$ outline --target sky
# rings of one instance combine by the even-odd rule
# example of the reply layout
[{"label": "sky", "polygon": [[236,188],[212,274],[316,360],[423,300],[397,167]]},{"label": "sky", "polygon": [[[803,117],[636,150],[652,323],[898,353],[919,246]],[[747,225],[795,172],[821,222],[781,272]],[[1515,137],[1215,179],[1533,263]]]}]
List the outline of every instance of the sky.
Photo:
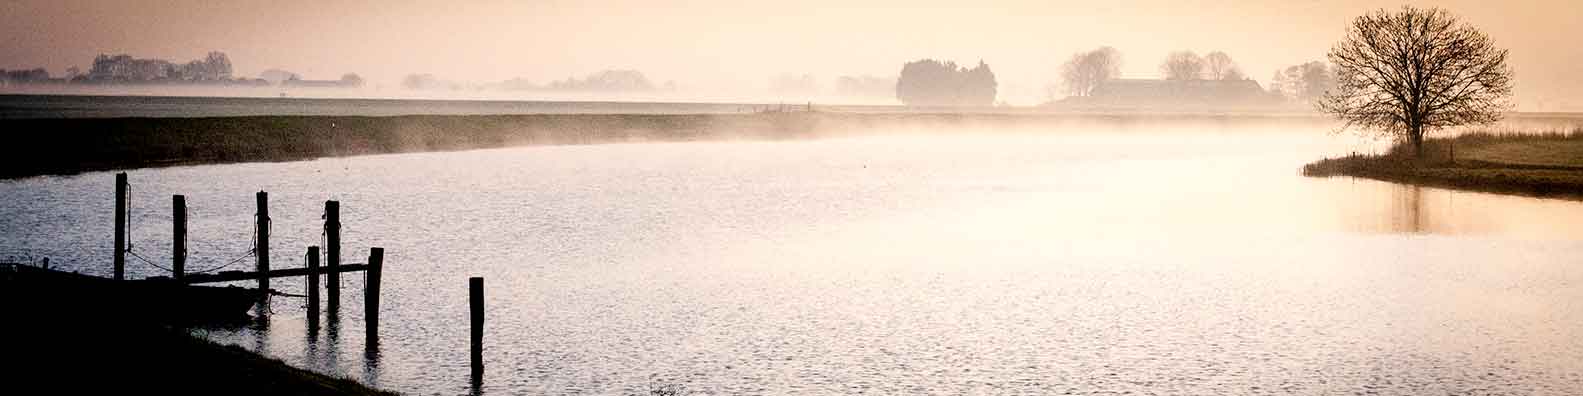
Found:
[{"label": "sky", "polygon": [[165,0],[0,0],[0,69],[43,67],[58,75],[71,65],[86,70],[97,53],[120,53],[182,61],[200,58],[211,49],[228,53],[239,76],[256,76],[265,69],[279,68],[317,79],[333,79],[352,71],[375,84],[394,86],[409,73],[427,73],[460,82],[489,82],[520,78],[542,83],[609,69],[637,69],[659,84],[670,80],[690,92],[746,92],[765,89],[777,74],[813,74],[829,89],[837,76],[852,75],[895,76],[904,62],[925,58],[952,60],[962,64],[988,63],[998,76],[1003,100],[1026,105],[1044,98],[1044,87],[1056,81],[1059,65],[1073,53],[1108,44],[1122,51],[1124,78],[1157,78],[1160,61],[1172,50],[1227,51],[1247,74],[1265,85],[1277,68],[1324,58],[1325,52],[1344,35],[1348,21],[1370,10],[1411,5],[1444,7],[1485,32],[1510,51],[1520,109],[1583,108],[1583,41],[1583,7],[1574,0],[1538,1],[1302,1],[1209,0],[1137,1],[869,1],[847,0],[757,1],[692,0],[676,1],[516,1],[494,0],[431,1],[249,0],[225,1]]}]

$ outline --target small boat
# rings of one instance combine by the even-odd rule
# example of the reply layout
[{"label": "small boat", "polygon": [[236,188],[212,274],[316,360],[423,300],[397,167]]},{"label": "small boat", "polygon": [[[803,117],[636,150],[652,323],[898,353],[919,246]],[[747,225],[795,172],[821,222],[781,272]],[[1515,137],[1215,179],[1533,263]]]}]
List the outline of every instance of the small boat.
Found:
[{"label": "small boat", "polygon": [[16,307],[63,315],[95,315],[181,323],[246,321],[249,317],[247,312],[267,294],[262,290],[232,286],[222,287],[185,285],[169,280],[117,280],[20,264],[0,264],[0,300]]}]

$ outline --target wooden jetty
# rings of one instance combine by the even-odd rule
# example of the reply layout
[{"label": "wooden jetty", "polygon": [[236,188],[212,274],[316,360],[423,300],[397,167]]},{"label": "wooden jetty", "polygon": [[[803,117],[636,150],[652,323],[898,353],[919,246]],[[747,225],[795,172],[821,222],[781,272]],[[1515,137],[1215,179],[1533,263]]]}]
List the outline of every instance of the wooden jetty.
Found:
[{"label": "wooden jetty", "polygon": [[[324,285],[331,317],[338,311],[341,284],[339,280],[342,273],[365,272],[364,316],[367,339],[371,346],[377,343],[381,283],[384,249],[371,247],[367,263],[341,264],[340,203],[333,200],[325,201],[324,228],[327,245],[324,249],[327,266],[319,266],[320,246],[307,247],[307,261],[304,268],[270,268],[270,219],[268,192],[260,191],[255,194],[255,243],[251,253],[256,261],[254,271],[223,271],[215,273],[187,273],[187,201],[184,195],[172,195],[172,228],[173,232],[171,274],[133,281],[125,280],[124,269],[129,246],[127,238],[127,201],[128,181],[125,173],[117,173],[115,181],[115,243],[113,278],[79,277],[112,282],[108,286],[100,285],[95,287],[123,291],[156,290],[169,297],[166,305],[174,310],[191,309],[205,300],[198,295],[211,296],[214,289],[231,290],[247,290],[247,293],[229,293],[228,296],[245,296],[251,304],[239,307],[242,315],[252,303],[266,304],[271,293],[270,278],[305,277],[308,289],[307,295],[310,327],[317,328],[319,316],[320,276],[328,277]],[[233,287],[216,288],[197,285],[256,280],[256,289]],[[268,313],[268,309],[259,309],[261,318]],[[238,308],[237,304],[219,304],[227,307]],[[86,280],[73,277],[54,277],[64,279]],[[13,270],[20,274],[30,270]],[[232,298],[222,298],[226,301],[236,301]]]}]

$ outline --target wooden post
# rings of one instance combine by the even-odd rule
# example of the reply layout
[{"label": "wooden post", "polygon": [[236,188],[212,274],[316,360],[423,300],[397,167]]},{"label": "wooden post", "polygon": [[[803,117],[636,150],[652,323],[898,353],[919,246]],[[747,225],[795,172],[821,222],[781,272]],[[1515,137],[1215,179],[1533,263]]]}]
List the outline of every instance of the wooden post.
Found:
[{"label": "wooden post", "polygon": [[258,288],[267,293],[269,289],[269,279],[267,275],[270,267],[269,258],[269,228],[270,218],[268,210],[268,199],[267,192],[261,191],[256,194],[257,207],[256,230],[256,240],[255,253],[257,258]]},{"label": "wooden post", "polygon": [[312,330],[316,330],[319,326],[320,307],[319,306],[319,276],[313,272],[319,268],[319,247],[315,246],[309,246],[307,253],[307,268],[311,271],[307,276],[307,291],[308,327]]},{"label": "wooden post", "polygon": [[173,224],[172,273],[172,278],[179,282],[183,280],[187,249],[186,243],[187,225],[187,215],[184,195],[172,195],[173,210],[172,214]]},{"label": "wooden post", "polygon": [[126,248],[127,202],[127,173],[116,173],[115,182],[114,236],[113,280],[124,280],[124,272]]},{"label": "wooden post", "polygon": [[483,277],[470,277],[469,282],[471,325],[471,370],[476,380],[483,371],[482,350],[484,317],[483,282]]},{"label": "wooden post", "polygon": [[366,345],[372,346],[377,345],[378,335],[380,293],[383,255],[383,248],[373,247],[370,251],[368,266],[365,276],[365,317]]},{"label": "wooden post", "polygon": [[327,275],[327,296],[329,309],[333,313],[338,311],[340,292],[340,278],[337,270],[340,265],[340,237],[339,202],[334,200],[325,202],[325,219],[324,230],[326,237],[326,265],[330,271]]}]

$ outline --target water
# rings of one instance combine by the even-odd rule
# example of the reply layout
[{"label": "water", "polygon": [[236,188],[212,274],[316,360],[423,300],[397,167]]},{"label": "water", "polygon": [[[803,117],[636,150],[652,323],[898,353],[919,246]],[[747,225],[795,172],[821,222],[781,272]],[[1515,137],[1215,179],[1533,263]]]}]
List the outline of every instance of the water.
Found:
[{"label": "water", "polygon": [[[1319,179],[1297,176],[1298,166],[1319,156],[1379,149],[1309,127],[1218,127],[1197,125],[1009,133],[906,134],[790,142],[725,142],[539,147],[131,171],[134,252],[162,264],[169,259],[169,194],[188,194],[193,270],[212,268],[242,255],[248,248],[254,191],[270,191],[275,268],[297,267],[307,245],[319,244],[322,201],[342,201],[347,262],[363,262],[371,245],[387,248],[380,346],[371,352],[362,343],[361,275],[347,276],[341,319],[317,334],[306,331],[301,299],[277,297],[268,326],[194,331],[306,367],[413,394],[468,394],[467,277],[487,278],[486,370],[479,392],[499,394],[645,394],[657,386],[704,394],[1522,394],[1583,394],[1583,202],[1450,191],[1347,178]],[[0,182],[0,244],[12,255],[50,256],[56,265],[101,275],[110,271],[112,176],[97,173]],[[133,259],[131,278],[161,272]],[[302,294],[302,281],[279,279],[274,287]]]}]

